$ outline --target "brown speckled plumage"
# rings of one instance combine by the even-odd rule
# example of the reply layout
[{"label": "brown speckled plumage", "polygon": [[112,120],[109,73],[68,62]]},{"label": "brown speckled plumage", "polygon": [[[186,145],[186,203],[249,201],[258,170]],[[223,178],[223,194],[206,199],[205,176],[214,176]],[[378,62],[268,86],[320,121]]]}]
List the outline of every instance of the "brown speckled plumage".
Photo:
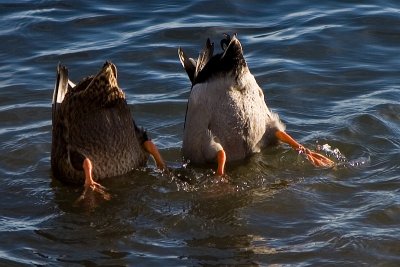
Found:
[{"label": "brown speckled plumage", "polygon": [[125,95],[118,86],[116,66],[107,61],[100,72],[95,76],[85,78],[74,87],[68,86],[68,72],[65,67],[59,66],[56,86],[53,99],[53,125],[51,163],[53,174],[56,178],[67,182],[83,184],[84,180],[84,173],[81,165],[83,158],[88,157],[93,163],[93,175],[96,180],[124,174],[146,163],[147,155],[142,146],[143,139],[145,139],[145,132],[137,128],[125,99]]}]

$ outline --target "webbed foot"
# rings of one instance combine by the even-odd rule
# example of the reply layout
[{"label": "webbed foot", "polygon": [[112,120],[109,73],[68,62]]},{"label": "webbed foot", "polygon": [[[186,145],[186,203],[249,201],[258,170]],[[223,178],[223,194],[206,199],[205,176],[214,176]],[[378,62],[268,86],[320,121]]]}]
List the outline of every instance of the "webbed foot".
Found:
[{"label": "webbed foot", "polygon": [[335,163],[333,161],[326,157],[318,153],[306,148],[293,139],[292,137],[285,132],[278,130],[275,134],[276,137],[281,141],[288,144],[294,149],[298,151],[300,152],[298,153],[304,153],[309,161],[315,166],[320,167],[333,167]]}]

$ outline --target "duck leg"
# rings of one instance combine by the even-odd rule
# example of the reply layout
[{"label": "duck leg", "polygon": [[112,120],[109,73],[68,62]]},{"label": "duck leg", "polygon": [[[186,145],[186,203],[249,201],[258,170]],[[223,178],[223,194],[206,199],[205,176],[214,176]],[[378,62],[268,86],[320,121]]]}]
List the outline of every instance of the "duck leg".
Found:
[{"label": "duck leg", "polygon": [[151,140],[148,140],[144,142],[143,145],[145,149],[154,159],[158,168],[161,170],[165,170],[166,168],[165,162],[163,160],[156,146]]},{"label": "duck leg", "polygon": [[210,129],[207,129],[204,135],[203,134],[202,147],[202,152],[204,156],[208,162],[214,162],[216,161],[218,165],[216,173],[219,177],[225,174],[226,153],[225,152],[222,146],[219,142],[219,139],[215,136],[213,134]]},{"label": "duck leg", "polygon": [[110,194],[105,191],[105,187],[98,183],[94,181],[92,172],[93,168],[92,162],[89,158],[85,158],[83,161],[82,167],[85,175],[84,190],[83,194],[80,196],[79,200],[85,199],[89,193],[90,192],[96,192],[100,193],[102,197],[106,200],[110,200],[111,198]]},{"label": "duck leg", "polygon": [[222,149],[217,152],[217,160],[218,166],[217,171],[217,175],[222,176],[224,174],[224,170],[226,161],[226,155],[224,150]]},{"label": "duck leg", "polygon": [[315,166],[320,167],[332,167],[334,164],[334,162],[328,158],[318,153],[314,152],[309,149],[306,148],[300,144],[296,141],[289,135],[285,132],[279,130],[275,132],[275,136],[281,141],[288,144],[294,149],[298,151],[300,152],[298,153],[304,153],[309,161]]}]

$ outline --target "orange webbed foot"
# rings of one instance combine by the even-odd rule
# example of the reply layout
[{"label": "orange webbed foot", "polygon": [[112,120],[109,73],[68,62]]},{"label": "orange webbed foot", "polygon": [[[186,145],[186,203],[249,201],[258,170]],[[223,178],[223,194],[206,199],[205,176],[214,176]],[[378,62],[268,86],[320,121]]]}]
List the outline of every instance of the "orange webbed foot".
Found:
[{"label": "orange webbed foot", "polygon": [[102,197],[102,198],[106,200],[110,200],[111,199],[111,195],[107,192],[105,187],[100,184],[96,182],[94,182],[90,184],[85,184],[85,188],[83,193],[82,195],[83,197],[88,194],[92,192],[94,192],[99,193]]},{"label": "orange webbed foot", "polygon": [[326,157],[316,152],[310,150],[303,147],[304,148],[300,151],[302,152],[306,155],[307,159],[315,166],[320,167],[333,167],[335,163],[333,161]]},{"label": "orange webbed foot", "polygon": [[315,166],[320,167],[333,167],[335,163],[333,161],[326,157],[316,152],[310,150],[301,145],[285,132],[278,130],[275,134],[275,135],[278,139],[279,140],[290,145],[293,149],[297,150],[300,153],[304,153],[309,161]]},{"label": "orange webbed foot", "polygon": [[111,199],[111,195],[107,192],[106,193],[106,188],[100,184],[94,181],[92,174],[92,162],[87,157],[83,162],[83,168],[85,176],[84,191],[78,199],[77,202],[82,201],[86,199],[92,199],[94,198],[93,194],[96,193],[100,194],[101,197],[105,200],[109,200]]}]

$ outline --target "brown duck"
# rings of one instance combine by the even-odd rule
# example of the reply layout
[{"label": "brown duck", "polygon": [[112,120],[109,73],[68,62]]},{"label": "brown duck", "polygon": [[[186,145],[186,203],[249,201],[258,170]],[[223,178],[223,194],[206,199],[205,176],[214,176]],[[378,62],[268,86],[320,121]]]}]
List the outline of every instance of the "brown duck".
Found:
[{"label": "brown duck", "polygon": [[52,140],[51,163],[53,175],[63,181],[78,184],[84,184],[86,192],[90,188],[101,193],[105,194],[104,188],[97,181],[110,177],[121,175],[146,164],[149,153],[153,156],[159,169],[164,169],[165,165],[156,147],[143,129],[136,126],[126,101],[124,92],[120,89],[117,83],[117,70],[115,65],[110,62],[106,62],[98,74],[85,78],[75,86],[68,78],[68,71],[66,67],[59,65],[57,69],[57,78],[54,91],[52,105]]},{"label": "brown duck", "polygon": [[192,85],[186,111],[182,151],[185,158],[196,164],[203,164],[209,162],[214,162],[218,163],[217,174],[223,175],[226,162],[241,160],[278,141],[282,141],[306,156],[314,165],[327,167],[334,165],[331,160],[304,147],[286,133],[285,126],[280,120],[278,115],[270,110],[265,103],[263,91],[259,86],[250,71],[243,54],[242,46],[237,37],[226,35],[221,41],[222,53],[214,55],[214,44],[207,40],[205,48],[200,54],[197,60],[187,57],[180,47],[178,53],[181,62],[188,75]]}]

